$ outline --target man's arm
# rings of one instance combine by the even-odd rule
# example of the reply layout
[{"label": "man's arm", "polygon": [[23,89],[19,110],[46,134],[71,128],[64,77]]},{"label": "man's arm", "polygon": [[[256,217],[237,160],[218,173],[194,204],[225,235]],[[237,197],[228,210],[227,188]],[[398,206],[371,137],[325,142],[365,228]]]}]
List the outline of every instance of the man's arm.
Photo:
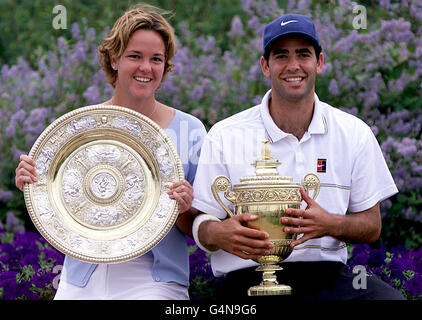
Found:
[{"label": "man's arm", "polygon": [[194,208],[192,207],[183,213],[179,214],[178,219],[177,217],[176,223],[177,227],[183,232],[190,237],[193,238],[192,231],[192,227],[194,219],[200,214],[200,212]]},{"label": "man's arm", "polygon": [[302,243],[310,239],[326,236],[331,236],[341,241],[349,243],[370,243],[375,241],[379,238],[381,231],[381,219],[379,203],[364,211],[348,215],[344,215],[330,214],[322,208],[301,188],[302,199],[309,205],[305,210],[299,209],[289,209],[285,212],[291,216],[281,218],[281,222],[289,226],[284,227],[284,232],[304,234],[301,238],[291,243],[293,247]]},{"label": "man's arm", "polygon": [[265,254],[268,254],[270,249],[274,246],[268,239],[269,235],[265,232],[254,229],[247,226],[248,221],[256,220],[259,217],[249,214],[239,214],[220,222],[212,221],[204,221],[199,225],[197,237],[202,246],[210,251],[215,251],[219,249],[222,249],[243,259],[256,259]]},{"label": "man's arm", "polygon": [[340,218],[337,225],[339,227],[333,230],[333,237],[348,243],[368,243],[375,242],[379,237],[381,233],[381,216],[379,202],[374,206],[364,211],[343,216],[336,216]]}]

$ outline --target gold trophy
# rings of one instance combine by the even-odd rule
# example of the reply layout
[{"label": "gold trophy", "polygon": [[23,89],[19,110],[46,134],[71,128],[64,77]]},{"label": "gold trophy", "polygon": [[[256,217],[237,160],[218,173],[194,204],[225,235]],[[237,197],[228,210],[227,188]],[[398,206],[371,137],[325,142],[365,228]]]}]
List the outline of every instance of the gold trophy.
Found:
[{"label": "gold trophy", "polygon": [[292,288],[287,285],[278,284],[275,272],[282,269],[278,264],[289,256],[293,250],[290,246],[291,242],[296,239],[297,234],[290,234],[283,231],[284,224],[280,222],[281,217],[285,216],[285,209],[290,208],[299,209],[302,201],[300,190],[302,184],[307,192],[314,190],[312,198],[316,200],[320,187],[319,178],[314,174],[305,175],[300,185],[292,182],[292,177],[278,175],[277,167],[280,163],[277,159],[271,158],[268,141],[263,142],[261,159],[255,160],[255,176],[240,178],[240,184],[235,185],[230,192],[231,182],[226,176],[218,176],[212,181],[211,190],[216,200],[231,217],[233,214],[220,198],[217,192],[223,192],[226,199],[233,203],[236,214],[248,213],[258,216],[257,220],[248,223],[249,227],[262,230],[269,234],[269,239],[274,245],[269,254],[263,256],[256,260],[260,265],[255,271],[263,271],[263,279],[260,285],[249,288],[248,296],[291,295]]}]

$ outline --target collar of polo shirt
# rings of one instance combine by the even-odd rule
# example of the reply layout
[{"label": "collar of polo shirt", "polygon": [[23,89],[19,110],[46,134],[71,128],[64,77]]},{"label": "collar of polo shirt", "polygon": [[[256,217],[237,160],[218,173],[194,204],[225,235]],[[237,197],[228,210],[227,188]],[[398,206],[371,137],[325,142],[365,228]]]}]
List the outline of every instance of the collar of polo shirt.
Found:
[{"label": "collar of polo shirt", "polygon": [[[292,135],[281,130],[275,123],[270,114],[269,109],[269,105],[268,103],[271,97],[271,89],[265,95],[262,100],[260,110],[264,125],[265,128],[268,134],[269,138],[272,143]],[[327,123],[323,114],[321,110],[320,102],[317,94],[314,94],[314,98],[315,104],[313,116],[312,120],[308,128],[307,132],[312,135],[313,134],[324,134],[328,132]]]}]

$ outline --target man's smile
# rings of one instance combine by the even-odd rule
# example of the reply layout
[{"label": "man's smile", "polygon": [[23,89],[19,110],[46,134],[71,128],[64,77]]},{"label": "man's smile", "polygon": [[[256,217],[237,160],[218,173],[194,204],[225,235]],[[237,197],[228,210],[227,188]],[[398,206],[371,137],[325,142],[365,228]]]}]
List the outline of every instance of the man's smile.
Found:
[{"label": "man's smile", "polygon": [[306,78],[303,76],[299,76],[295,75],[297,76],[292,76],[282,77],[282,80],[292,84],[299,84]]}]

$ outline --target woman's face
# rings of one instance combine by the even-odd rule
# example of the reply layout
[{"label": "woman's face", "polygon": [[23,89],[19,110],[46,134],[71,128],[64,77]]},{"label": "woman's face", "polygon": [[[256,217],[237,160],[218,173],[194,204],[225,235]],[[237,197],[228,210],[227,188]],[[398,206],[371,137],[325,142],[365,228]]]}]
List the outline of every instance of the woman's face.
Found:
[{"label": "woman's face", "polygon": [[120,58],[112,62],[118,73],[115,90],[121,95],[125,95],[127,99],[141,100],[154,97],[156,91],[160,86],[163,77],[165,66],[165,44],[160,34],[152,30],[139,29],[132,34],[125,50]]}]

